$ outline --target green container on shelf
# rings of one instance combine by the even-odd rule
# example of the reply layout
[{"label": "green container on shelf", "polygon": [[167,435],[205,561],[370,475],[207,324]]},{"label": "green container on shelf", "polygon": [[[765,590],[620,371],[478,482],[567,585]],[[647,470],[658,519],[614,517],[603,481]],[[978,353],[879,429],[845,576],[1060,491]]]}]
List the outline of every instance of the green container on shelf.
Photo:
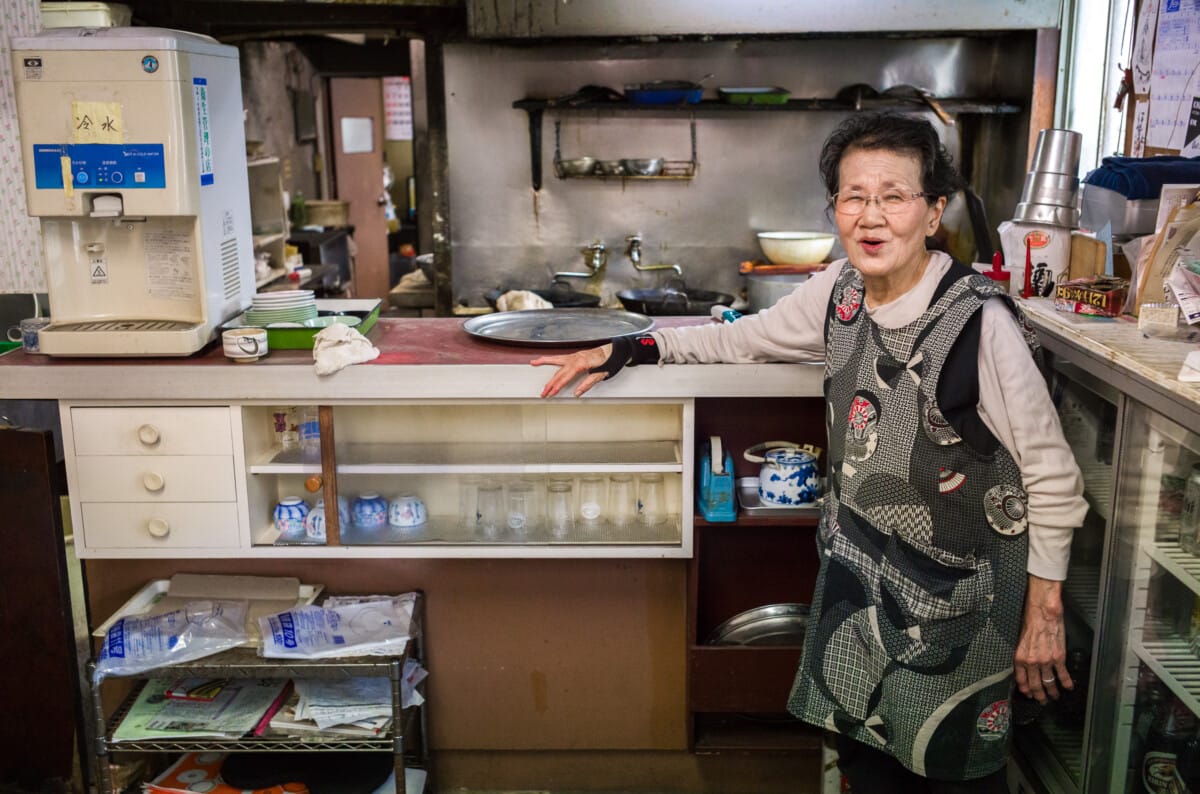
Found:
[{"label": "green container on shelf", "polygon": [[6,341],[0,341],[0,355],[11,351],[21,347],[23,343],[19,342]]},{"label": "green container on shelf", "polygon": [[730,104],[783,104],[787,102],[790,92],[786,89],[778,87],[723,87],[718,89],[718,94],[721,100]]}]

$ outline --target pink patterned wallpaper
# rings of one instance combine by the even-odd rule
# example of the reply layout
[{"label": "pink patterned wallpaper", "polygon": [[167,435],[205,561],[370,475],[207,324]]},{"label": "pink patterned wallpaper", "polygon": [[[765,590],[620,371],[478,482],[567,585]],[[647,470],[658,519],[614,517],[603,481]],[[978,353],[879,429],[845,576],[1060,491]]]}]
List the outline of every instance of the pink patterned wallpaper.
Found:
[{"label": "pink patterned wallpaper", "polygon": [[41,31],[39,0],[0,0],[0,293],[46,291],[38,221],[27,216],[22,162],[13,85],[11,41],[14,37],[33,35]]}]

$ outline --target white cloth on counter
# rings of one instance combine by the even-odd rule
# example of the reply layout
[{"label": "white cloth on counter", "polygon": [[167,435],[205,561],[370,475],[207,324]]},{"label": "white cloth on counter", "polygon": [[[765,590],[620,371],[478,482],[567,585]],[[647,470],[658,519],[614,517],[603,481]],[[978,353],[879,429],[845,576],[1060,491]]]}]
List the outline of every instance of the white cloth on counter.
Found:
[{"label": "white cloth on counter", "polygon": [[343,324],[334,324],[323,329],[314,336],[313,352],[315,373],[320,376],[332,374],[352,364],[370,361],[378,357],[380,353],[363,335],[354,328]]},{"label": "white cloth on counter", "polygon": [[552,303],[533,292],[528,290],[510,290],[499,296],[496,301],[496,309],[502,312],[541,309],[550,309],[554,307]]}]

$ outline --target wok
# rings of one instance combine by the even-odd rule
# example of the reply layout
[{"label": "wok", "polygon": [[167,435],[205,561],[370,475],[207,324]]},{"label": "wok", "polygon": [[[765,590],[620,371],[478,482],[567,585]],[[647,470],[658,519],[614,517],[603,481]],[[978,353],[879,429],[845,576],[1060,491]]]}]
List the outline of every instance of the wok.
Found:
[{"label": "wok", "polygon": [[669,288],[635,289],[618,291],[617,297],[625,308],[631,311],[652,316],[708,315],[714,305],[729,305],[736,299],[731,294],[685,287],[681,289]]},{"label": "wok", "polygon": [[[529,291],[548,301],[556,308],[587,308],[599,306],[600,296],[587,293],[575,291],[559,282],[549,289],[534,289]],[[484,293],[484,299],[495,310],[497,300],[508,290],[492,289]],[[523,289],[518,286],[511,289]]]}]

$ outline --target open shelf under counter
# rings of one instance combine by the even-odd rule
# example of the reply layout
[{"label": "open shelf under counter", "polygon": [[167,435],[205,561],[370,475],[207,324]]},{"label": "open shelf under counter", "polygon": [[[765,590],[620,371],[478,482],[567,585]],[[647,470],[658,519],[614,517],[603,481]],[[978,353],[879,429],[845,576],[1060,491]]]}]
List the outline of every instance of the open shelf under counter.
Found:
[{"label": "open shelf under counter", "polygon": [[310,452],[300,449],[283,450],[278,448],[274,448],[263,453],[247,463],[247,471],[252,474],[322,474],[321,460],[319,451]]},{"label": "open shelf under counter", "polygon": [[456,473],[502,474],[506,473],[631,472],[683,472],[682,454],[679,441],[474,443],[428,443],[394,444],[356,443],[337,446],[337,472],[347,474]]},{"label": "open shelf under counter", "polygon": [[731,714],[699,713],[695,715],[693,752],[700,754],[712,754],[724,752],[746,753],[751,752],[780,753],[790,753],[798,751],[820,752],[823,733],[819,728],[787,717],[787,715],[742,713]]},{"label": "open shelf under counter", "polygon": [[684,534],[684,522],[680,516],[671,516],[661,524],[618,527],[606,524],[590,527],[578,525],[573,533],[557,538],[541,528],[517,537],[508,531],[494,538],[483,537],[478,531],[466,529],[456,516],[431,516],[424,525],[414,528],[387,527],[366,529],[352,525],[341,529],[339,545],[316,542],[277,542],[279,532],[267,525],[254,533],[253,556],[386,557],[492,557],[509,558],[532,557],[690,557],[691,547]]}]

